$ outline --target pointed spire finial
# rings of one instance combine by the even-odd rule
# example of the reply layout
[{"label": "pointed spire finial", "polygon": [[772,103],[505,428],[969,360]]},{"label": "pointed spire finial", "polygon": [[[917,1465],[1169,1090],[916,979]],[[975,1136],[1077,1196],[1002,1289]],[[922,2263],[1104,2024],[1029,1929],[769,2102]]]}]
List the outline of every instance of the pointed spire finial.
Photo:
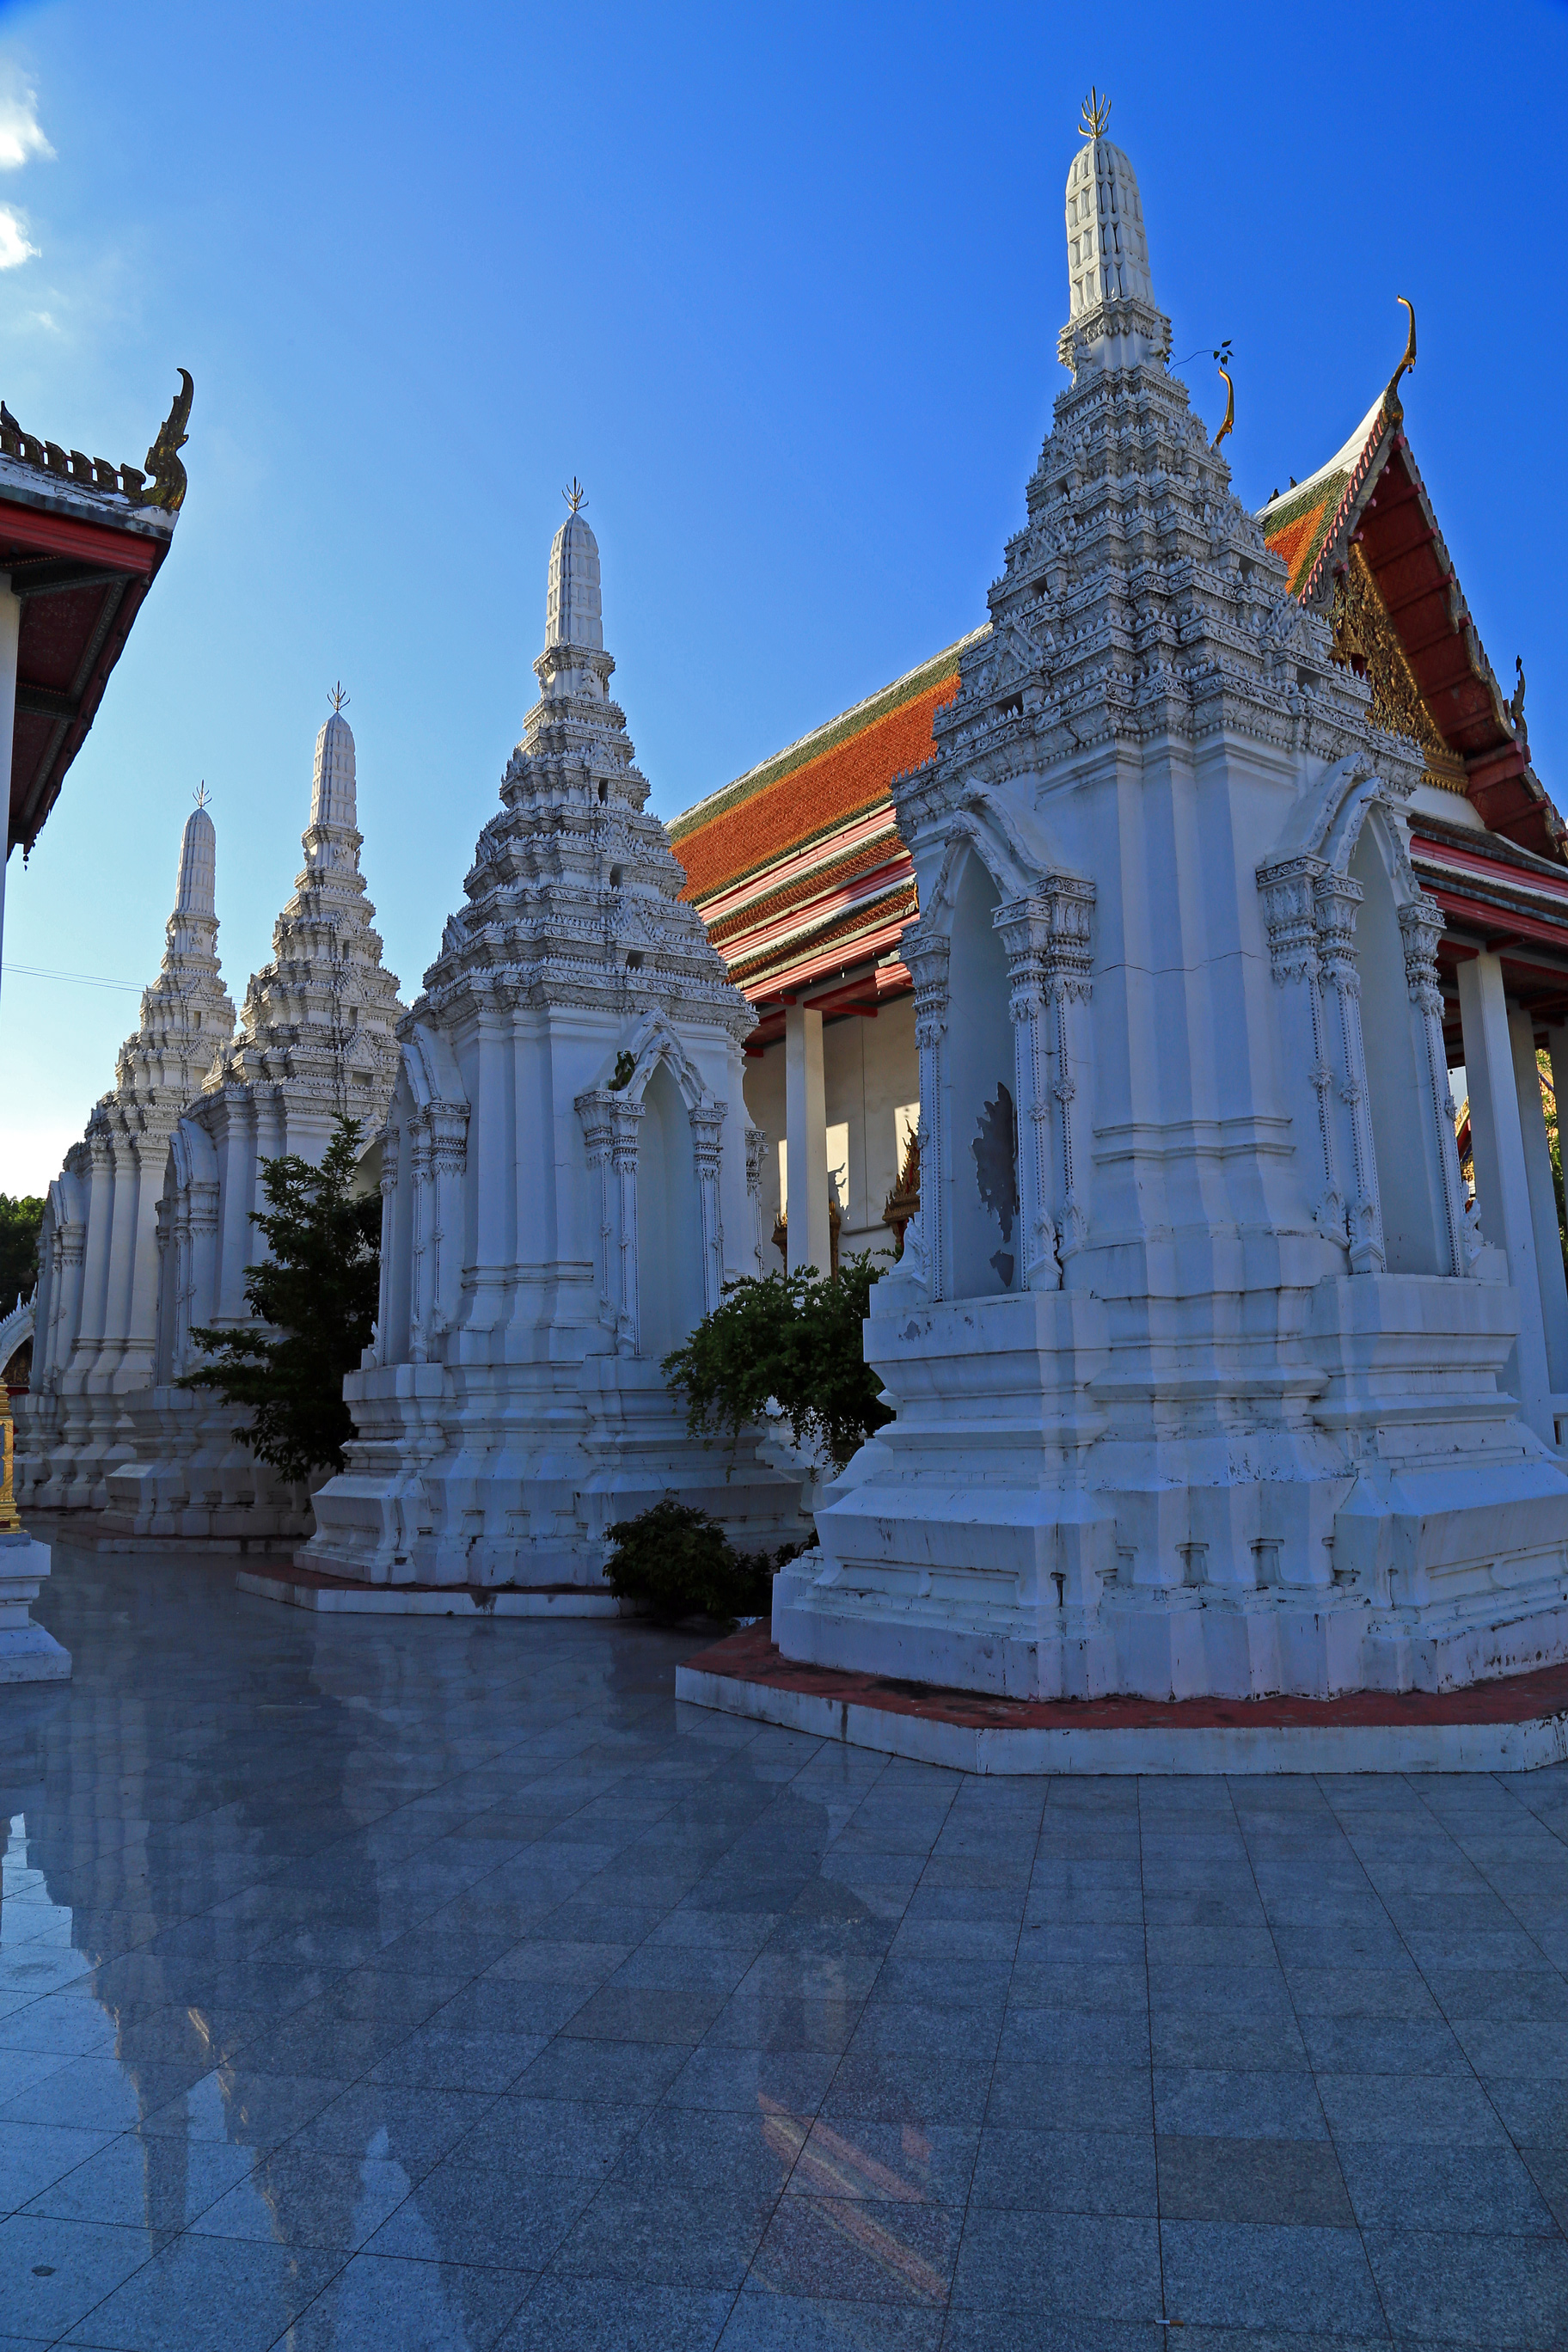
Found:
[{"label": "pointed spire finial", "polygon": [[329,692],[329,699],[335,714],[341,714],[342,709],[350,698],[340,680]]},{"label": "pointed spire finial", "polygon": [[1409,313],[1409,326],[1405,352],[1390,383],[1386,397],[1394,397],[1403,374],[1414,368],[1416,362],[1416,335],[1415,316],[1413,305],[1406,298],[1399,297],[1395,299]]},{"label": "pointed spire finial", "polygon": [[1091,89],[1080,110],[1080,131],[1086,138],[1097,138],[1102,135],[1108,124],[1112,103],[1109,97],[1102,98],[1096,88],[1091,86]]},{"label": "pointed spire finial", "polygon": [[1526,681],[1521,656],[1516,656],[1516,688],[1507,706],[1515,736],[1521,736],[1523,732],[1526,688]]},{"label": "pointed spire finial", "polygon": [[195,806],[199,809],[203,809],[206,806],[209,796],[204,779],[199,783],[193,796]]},{"label": "pointed spire finial", "polygon": [[574,474],[571,485],[561,493],[567,503],[572,513],[575,513],[587,503],[584,489]]},{"label": "pointed spire finial", "polygon": [[1217,371],[1227,384],[1227,405],[1225,418],[1215,437],[1212,446],[1216,451],[1222,441],[1233,432],[1235,420],[1235,404],[1234,386],[1228,370],[1222,363]]}]

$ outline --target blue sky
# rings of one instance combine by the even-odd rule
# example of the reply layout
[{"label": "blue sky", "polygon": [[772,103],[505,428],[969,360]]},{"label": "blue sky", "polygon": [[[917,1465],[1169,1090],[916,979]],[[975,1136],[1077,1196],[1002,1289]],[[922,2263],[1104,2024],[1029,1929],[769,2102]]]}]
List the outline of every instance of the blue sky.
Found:
[{"label": "blue sky", "polygon": [[[1061,198],[1083,91],[1098,82],[1142,182],[1157,299],[1173,316],[1175,355],[1235,340],[1235,485],[1250,506],[1324,460],[1370,404],[1403,349],[1405,293],[1421,320],[1407,425],[1473,612],[1500,677],[1524,655],[1536,769],[1567,800],[1563,253],[1568,11],[1533,0],[1490,5],[1056,9],[1047,5],[501,6],[54,0],[0,11],[0,391],[29,431],[139,463],[185,364],[195,377],[187,504],[168,561],[28,869],[7,874],[5,961],[144,983],[156,969],[184,816],[205,777],[218,830],[219,949],[237,1003],[297,872],[314,734],[341,676],[358,741],[364,865],[392,968],[414,995],[533,693],[548,547],[574,471],[586,483],[604,560],[606,641],[655,808],[668,816],[975,625],[1049,420],[1066,290]],[[41,1190],[111,1075],[133,995],[8,972],[0,1015],[0,1189]],[[1224,394],[1207,358],[1184,371],[1212,428]]]}]

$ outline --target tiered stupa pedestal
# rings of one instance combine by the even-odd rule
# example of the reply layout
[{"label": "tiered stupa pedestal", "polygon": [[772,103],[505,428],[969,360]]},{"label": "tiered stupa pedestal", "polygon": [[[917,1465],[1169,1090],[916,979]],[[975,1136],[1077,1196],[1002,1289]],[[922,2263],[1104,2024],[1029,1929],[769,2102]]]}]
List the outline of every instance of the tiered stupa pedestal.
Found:
[{"label": "tiered stupa pedestal", "polygon": [[376,1587],[553,1595],[552,1609],[604,1610],[610,1527],[670,1495],[712,1512],[744,1549],[766,1549],[801,1533],[798,1483],[768,1469],[752,1448],[692,1440],[659,1366],[734,1276],[757,1272],[760,1141],[743,1112],[742,1040],[754,1024],[697,914],[679,898],[682,877],[636,767],[603,644],[598,550],[575,506],[552,548],[541,688],[437,956],[401,1030],[402,1065],[383,1142],[382,1303],[372,1359],[344,1386],[358,1433],[346,1470],[314,1497],[318,1533],[299,1557],[303,1569]]},{"label": "tiered stupa pedestal", "polygon": [[921,1047],[921,1204],[899,1266],[875,1290],[866,1347],[897,1414],[855,1458],[816,1515],[821,1547],[779,1574],[772,1628],[785,1662],[1032,1701],[1439,1691],[1568,1660],[1568,1467],[1523,1419],[1504,1381],[1519,1329],[1519,1296],[1466,1215],[1434,957],[1444,918],[1413,877],[1406,806],[1423,772],[1417,747],[1368,724],[1369,688],[1334,657],[1328,626],[1302,608],[1165,365],[1170,325],[1153,305],[1137,182],[1097,118],[1067,185],[1072,316],[1059,350],[1071,373],[990,601],[992,627],[963,650],[958,695],[934,717],[935,757],[893,787],[919,886],[920,920],[904,934]]}]

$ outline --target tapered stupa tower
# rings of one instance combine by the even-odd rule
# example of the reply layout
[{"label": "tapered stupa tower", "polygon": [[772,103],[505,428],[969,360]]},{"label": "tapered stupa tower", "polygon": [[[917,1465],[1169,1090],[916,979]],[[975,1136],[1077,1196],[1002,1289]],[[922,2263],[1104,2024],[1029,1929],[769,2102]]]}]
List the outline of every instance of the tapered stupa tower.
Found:
[{"label": "tapered stupa tower", "polygon": [[173,1384],[200,1360],[190,1334],[195,1327],[239,1327],[253,1319],[245,1295],[246,1270],[260,1248],[251,1213],[262,1207],[261,1161],[288,1153],[319,1163],[342,1117],[358,1120],[367,1145],[384,1120],[396,1061],[397,980],[385,970],[359,861],[355,749],[340,688],[317,738],[303,866],[274,928],[272,959],[251,977],[237,1027],[218,1054],[169,1141],[158,1220],[160,1285],[153,1378],[132,1417],[136,1458],[111,1480],[105,1526],[110,1535],[174,1537],[207,1543],[286,1543],[309,1530],[306,1501],[234,1439],[235,1409],[210,1391],[182,1391]]},{"label": "tapered stupa tower", "polygon": [[1369,688],[1336,660],[1327,625],[1301,607],[1166,362],[1170,326],[1155,302],[1139,189],[1095,97],[1067,182],[1066,388],[989,599],[991,625],[961,653],[959,692],[933,716],[934,755],[892,788],[919,884],[920,920],[904,933],[921,1051],[921,1206],[899,1267],[874,1292],[866,1349],[898,1408],[817,1511],[822,1549],[779,1574],[773,1632],[791,1658],[1024,1696],[1328,1694],[1363,1686],[1440,1688],[1568,1655],[1568,1476],[1500,1388],[1519,1307],[1466,1236],[1434,952],[1444,918],[1414,879],[1405,807],[1424,772],[1420,748],[1371,725]]},{"label": "tapered stupa tower", "polygon": [[125,1399],[152,1380],[157,1307],[156,1212],[174,1127],[231,1034],[236,1011],[222,981],[216,950],[216,833],[203,789],[182,837],[175,897],[158,976],[142,995],[139,1026],[119,1050],[114,1087],[100,1099],[50,1190],[41,1235],[31,1386],[17,1406],[18,1497],[34,1507],[73,1508],[104,1505],[109,1470],[130,1453]]},{"label": "tapered stupa tower", "polygon": [[530,712],[423,992],[401,1025],[402,1066],[383,1143],[382,1303],[374,1358],[344,1388],[358,1433],[347,1471],[318,1494],[310,1564],[376,1583],[555,1588],[554,1610],[614,1608],[602,1575],[608,1526],[671,1493],[714,1511],[753,1549],[795,1527],[798,1487],[761,1466],[743,1444],[731,1463],[689,1438],[659,1366],[737,1274],[756,1272],[759,1139],[744,1116],[741,1042],[754,1024],[697,913],[679,897],[683,880],[608,685],[616,665],[603,645],[599,551],[574,483],[550,554],[540,698]]}]

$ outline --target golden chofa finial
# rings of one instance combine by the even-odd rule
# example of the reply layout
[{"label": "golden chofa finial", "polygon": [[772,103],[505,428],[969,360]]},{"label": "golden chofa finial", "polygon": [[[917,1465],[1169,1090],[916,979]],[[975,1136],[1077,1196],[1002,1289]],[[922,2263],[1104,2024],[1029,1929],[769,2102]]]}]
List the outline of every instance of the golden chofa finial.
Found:
[{"label": "golden chofa finial", "polygon": [[562,494],[574,515],[587,503],[584,489],[574,475],[570,485]]},{"label": "golden chofa finial", "polygon": [[1097,138],[1104,134],[1111,110],[1111,102],[1109,97],[1102,98],[1093,86],[1080,110],[1080,132],[1087,138]]},{"label": "golden chofa finial", "polygon": [[1409,327],[1405,352],[1389,384],[1388,397],[1394,394],[1401,377],[1415,367],[1417,353],[1415,316],[1413,306],[1406,298],[1400,297],[1395,299],[1409,313]]},{"label": "golden chofa finial", "polygon": [[204,779],[199,783],[193,796],[195,806],[199,809],[203,809],[206,806],[209,796]]},{"label": "golden chofa finial", "polygon": [[1235,418],[1234,385],[1226,366],[1220,365],[1217,371],[1227,384],[1227,405],[1225,417],[1212,445],[1214,449],[1217,450],[1222,441],[1233,432]]},{"label": "golden chofa finial", "polygon": [[340,680],[329,692],[329,698],[334,714],[340,714],[350,698]]}]

